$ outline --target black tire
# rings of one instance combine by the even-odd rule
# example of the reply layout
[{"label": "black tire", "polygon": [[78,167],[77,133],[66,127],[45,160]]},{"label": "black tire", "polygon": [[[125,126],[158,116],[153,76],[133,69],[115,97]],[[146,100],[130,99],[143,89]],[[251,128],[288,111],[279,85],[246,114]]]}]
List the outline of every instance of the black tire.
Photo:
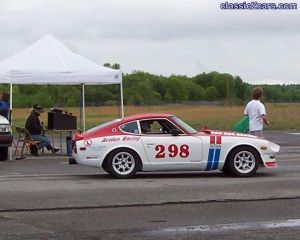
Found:
[{"label": "black tire", "polygon": [[0,161],[4,161],[8,160],[8,147],[0,147]]},{"label": "black tire", "polygon": [[140,159],[137,153],[134,151],[130,149],[125,148],[121,148],[113,151],[109,154],[106,167],[108,171],[113,177],[120,178],[125,179],[123,178],[128,178],[134,175],[137,171],[139,169]]},{"label": "black tire", "polygon": [[257,151],[254,149],[248,146],[240,146],[232,151],[229,155],[226,162],[226,168],[224,165],[226,172],[227,170],[233,175],[239,177],[250,177],[255,175],[258,169],[260,161],[260,157]]},{"label": "black tire", "polygon": [[107,161],[102,164],[102,168],[106,173],[110,173],[108,168],[107,165]]},{"label": "black tire", "polygon": [[228,161],[226,162],[225,163],[222,169],[220,170],[226,175],[232,175],[232,174],[227,163],[228,163]]}]

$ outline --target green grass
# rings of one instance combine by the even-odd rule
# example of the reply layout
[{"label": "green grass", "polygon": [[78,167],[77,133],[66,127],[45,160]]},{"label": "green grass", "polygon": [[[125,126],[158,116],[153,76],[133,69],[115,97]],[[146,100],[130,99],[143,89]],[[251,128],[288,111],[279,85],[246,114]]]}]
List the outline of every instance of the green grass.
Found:
[{"label": "green grass", "polygon": [[[173,104],[172,105],[152,106],[125,106],[125,115],[128,116],[133,114],[155,112],[170,113],[176,115],[196,129],[199,129],[205,126],[212,129],[217,129],[230,130],[233,124],[239,120],[243,115],[244,106],[234,107],[212,106],[193,106]],[[269,120],[272,123],[268,126],[264,126],[266,130],[300,130],[300,103],[289,104],[285,103],[283,104],[266,104],[267,115]],[[103,106],[99,107],[86,107],[86,129],[96,126],[104,122],[117,118],[118,110],[116,106]],[[24,126],[26,119],[29,114],[29,109],[13,109],[13,127],[18,126]],[[79,127],[79,108],[63,108],[64,111],[72,112],[77,118]],[[47,124],[47,108],[45,112],[40,120]]]}]

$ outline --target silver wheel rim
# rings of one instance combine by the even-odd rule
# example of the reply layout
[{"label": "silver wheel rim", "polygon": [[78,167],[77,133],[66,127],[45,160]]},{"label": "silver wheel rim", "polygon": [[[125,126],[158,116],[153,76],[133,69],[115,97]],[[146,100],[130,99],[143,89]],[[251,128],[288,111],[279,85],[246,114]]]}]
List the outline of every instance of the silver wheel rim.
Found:
[{"label": "silver wheel rim", "polygon": [[113,157],[112,164],[114,171],[120,175],[125,175],[129,174],[134,170],[135,166],[135,162],[134,158],[130,153],[126,152],[119,152]]},{"label": "silver wheel rim", "polygon": [[234,161],[234,166],[237,171],[244,174],[250,173],[255,167],[256,162],[255,159],[254,155],[251,152],[247,151],[241,151],[235,156]]}]

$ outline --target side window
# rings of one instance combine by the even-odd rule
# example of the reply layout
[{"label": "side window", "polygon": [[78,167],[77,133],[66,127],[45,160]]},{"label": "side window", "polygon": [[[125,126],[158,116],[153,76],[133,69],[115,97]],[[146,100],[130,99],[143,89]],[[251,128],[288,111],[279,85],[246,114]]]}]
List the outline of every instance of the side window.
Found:
[{"label": "side window", "polygon": [[[171,134],[172,132],[172,130],[177,129],[177,127],[168,121],[164,119],[155,119],[151,120],[144,120],[140,121],[140,126],[142,134]],[[182,132],[183,131],[179,130],[181,133],[182,135]]]},{"label": "side window", "polygon": [[132,122],[124,124],[121,126],[120,127],[120,128],[123,132],[130,133],[138,134],[139,132],[137,122],[135,121],[136,122]]},{"label": "side window", "polygon": [[151,134],[152,132],[151,126],[153,123],[153,121],[149,120],[142,120],[144,121],[140,121],[140,126],[142,135],[143,134]]},{"label": "side window", "polygon": [[166,120],[158,120],[161,126],[162,126],[161,128],[161,132],[164,134],[171,134],[174,129],[178,129],[180,132],[180,134],[183,134],[183,132],[174,125],[168,121]]},{"label": "side window", "polygon": [[159,131],[161,131],[161,127],[162,127],[159,123],[158,121],[153,121],[151,125],[151,132],[154,133],[158,134],[162,132]]}]

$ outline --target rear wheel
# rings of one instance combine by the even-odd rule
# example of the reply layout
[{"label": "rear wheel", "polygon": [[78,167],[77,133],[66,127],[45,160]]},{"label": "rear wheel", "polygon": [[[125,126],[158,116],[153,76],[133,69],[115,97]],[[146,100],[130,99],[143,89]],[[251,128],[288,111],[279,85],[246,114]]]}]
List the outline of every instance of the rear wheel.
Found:
[{"label": "rear wheel", "polygon": [[140,160],[138,155],[137,154],[137,153],[130,149],[117,149],[113,151],[109,154],[109,155],[107,163],[107,169],[110,174],[115,177],[120,178],[128,178],[132,176],[136,173],[138,169],[138,165]]},{"label": "rear wheel", "polygon": [[109,170],[107,166],[107,162],[104,162],[102,165],[103,170],[108,173],[109,173]]},{"label": "rear wheel", "polygon": [[258,167],[259,167],[260,157],[256,150],[248,146],[242,146],[233,150],[228,157],[226,164],[227,164],[226,168],[234,175],[240,177],[250,177],[254,175],[257,171]]}]

